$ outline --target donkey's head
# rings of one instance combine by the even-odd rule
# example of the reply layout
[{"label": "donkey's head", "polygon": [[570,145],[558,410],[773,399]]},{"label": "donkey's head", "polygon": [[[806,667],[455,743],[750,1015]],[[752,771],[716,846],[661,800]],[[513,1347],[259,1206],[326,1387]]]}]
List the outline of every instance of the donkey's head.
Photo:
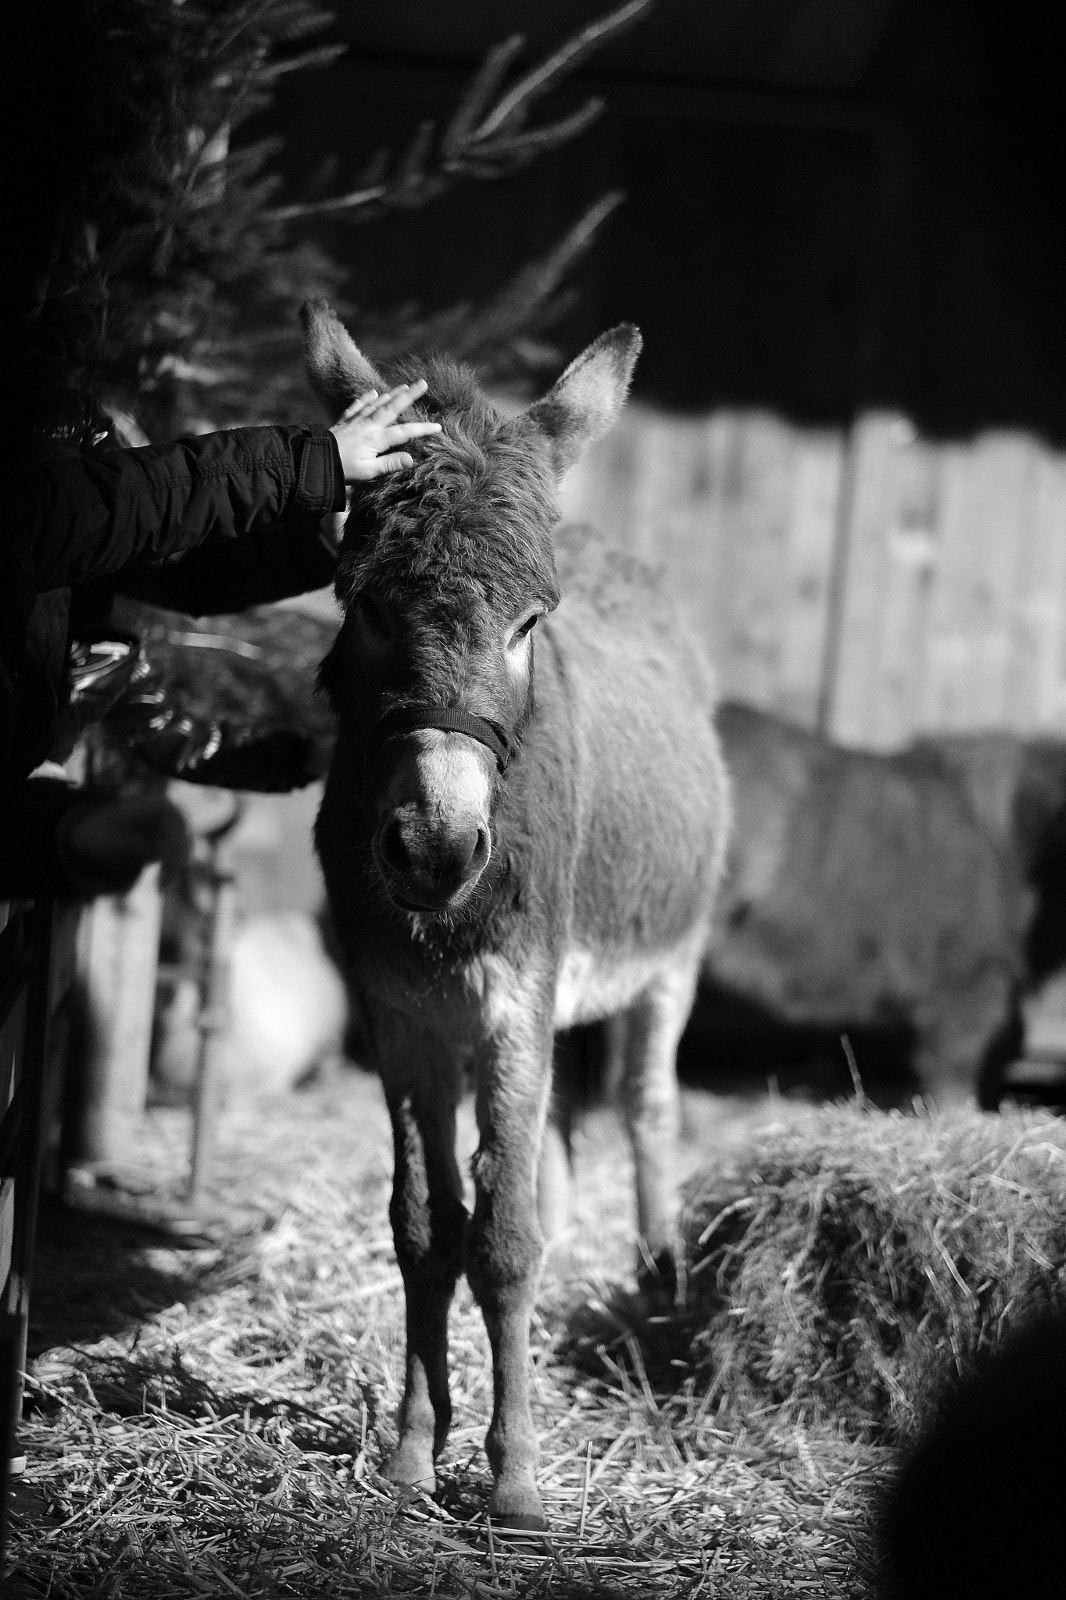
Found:
[{"label": "donkey's head", "polygon": [[[501,416],[480,393],[472,371],[444,360],[402,364],[386,376],[393,382],[425,375],[430,391],[412,412],[442,423],[441,433],[410,444],[414,469],[359,486],[341,550],[335,591],[345,610],[342,628],[320,674],[351,750],[371,830],[374,862],[393,902],[406,912],[451,913],[467,901],[491,859],[494,805],[504,773],[534,712],[533,637],[536,622],[560,601],[551,535],[558,518],[556,483],[588,443],[611,427],[621,408],[641,342],[637,330],[625,324],[603,335],[572,363],[548,393],[518,417]],[[316,301],[304,308],[307,365],[312,385],[333,416],[339,416],[359,393],[389,386],[367,362],[329,307]]]}]

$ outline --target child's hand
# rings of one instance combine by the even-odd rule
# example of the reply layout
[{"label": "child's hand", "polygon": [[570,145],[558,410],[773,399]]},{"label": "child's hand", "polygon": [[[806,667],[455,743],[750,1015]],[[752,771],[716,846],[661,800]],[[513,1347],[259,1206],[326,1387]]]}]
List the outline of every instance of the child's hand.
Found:
[{"label": "child's hand", "polygon": [[370,391],[356,399],[331,429],[337,441],[346,483],[368,481],[378,476],[414,466],[412,455],[395,449],[409,440],[439,432],[440,424],[433,422],[397,422],[396,418],[427,390],[427,381],[420,379],[412,383],[400,386],[383,395]]}]

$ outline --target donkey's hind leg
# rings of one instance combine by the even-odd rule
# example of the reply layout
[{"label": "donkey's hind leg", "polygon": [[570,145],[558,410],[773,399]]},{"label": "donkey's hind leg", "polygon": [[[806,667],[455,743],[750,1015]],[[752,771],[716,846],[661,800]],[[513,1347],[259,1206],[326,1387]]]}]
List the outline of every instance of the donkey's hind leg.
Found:
[{"label": "donkey's hind leg", "polygon": [[677,1199],[677,1147],[680,1119],[680,1102],[676,1068],[677,1047],[692,1006],[697,970],[696,962],[687,959],[660,972],[611,1028],[622,1108],[634,1155],[638,1234],[638,1280],[645,1292],[672,1298],[676,1283],[675,1242]]},{"label": "donkey's hind leg", "polygon": [[404,1391],[398,1418],[399,1441],[382,1474],[397,1484],[414,1485],[431,1494],[436,1486],[434,1462],[444,1444],[452,1418],[448,1378],[448,1312],[461,1267],[467,1215],[462,1199],[463,1185],[455,1154],[457,1108],[462,1071],[429,1038],[408,1036],[400,1041],[406,1048],[382,1059],[380,1068],[393,1130],[395,1158],[393,1193],[390,1211],[396,1253],[404,1284],[406,1315],[406,1366]]},{"label": "donkey's hind leg", "polygon": [[586,1024],[556,1031],[553,1045],[552,1086],[541,1148],[537,1185],[538,1215],[546,1243],[550,1246],[566,1231],[571,1219],[570,1213],[573,1164],[573,1136],[582,1112],[604,1078],[602,1024]]},{"label": "donkey's hind leg", "polygon": [[567,1105],[556,1103],[555,1095],[546,1119],[537,1174],[537,1209],[541,1229],[546,1245],[550,1246],[566,1231],[570,1218],[570,1199],[572,1160],[572,1122]]}]

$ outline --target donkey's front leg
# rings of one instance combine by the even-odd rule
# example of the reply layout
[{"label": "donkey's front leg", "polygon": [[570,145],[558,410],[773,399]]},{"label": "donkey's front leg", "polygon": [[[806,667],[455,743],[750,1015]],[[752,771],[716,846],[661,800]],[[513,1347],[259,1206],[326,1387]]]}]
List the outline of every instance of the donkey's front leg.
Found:
[{"label": "donkey's front leg", "polygon": [[434,1461],[444,1445],[451,1419],[448,1373],[448,1311],[462,1264],[463,1237],[467,1220],[462,1198],[462,1182],[455,1155],[455,1116],[460,1084],[460,1069],[428,1040],[408,1039],[403,1061],[383,1059],[381,1073],[392,1123],[395,1154],[394,1181],[390,1215],[397,1258],[404,1284],[406,1311],[406,1367],[404,1392],[398,1419],[399,1441],[382,1474],[397,1484],[416,1486],[430,1494],[436,1487]]},{"label": "donkey's front leg", "polygon": [[486,1439],[486,1452],[495,1478],[489,1514],[508,1528],[539,1531],[547,1526],[535,1481],[538,1447],[531,1414],[529,1331],[544,1243],[536,1203],[539,1154],[551,1081],[551,1029],[546,1017],[537,1025],[522,1027],[495,1043],[478,1064],[477,1111],[480,1141],[474,1164],[476,1195],[474,1215],[467,1236],[467,1276],[485,1318],[493,1361],[494,1410]]}]

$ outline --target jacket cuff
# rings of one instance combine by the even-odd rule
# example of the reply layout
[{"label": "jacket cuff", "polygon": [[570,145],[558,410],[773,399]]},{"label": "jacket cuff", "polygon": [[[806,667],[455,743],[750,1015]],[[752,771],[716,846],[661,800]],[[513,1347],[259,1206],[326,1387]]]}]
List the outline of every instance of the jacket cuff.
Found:
[{"label": "jacket cuff", "polygon": [[320,516],[345,509],[345,487],[339,450],[334,436],[327,426],[311,426],[305,435],[296,441],[298,456],[296,490],[292,505],[293,511],[305,511]]}]

